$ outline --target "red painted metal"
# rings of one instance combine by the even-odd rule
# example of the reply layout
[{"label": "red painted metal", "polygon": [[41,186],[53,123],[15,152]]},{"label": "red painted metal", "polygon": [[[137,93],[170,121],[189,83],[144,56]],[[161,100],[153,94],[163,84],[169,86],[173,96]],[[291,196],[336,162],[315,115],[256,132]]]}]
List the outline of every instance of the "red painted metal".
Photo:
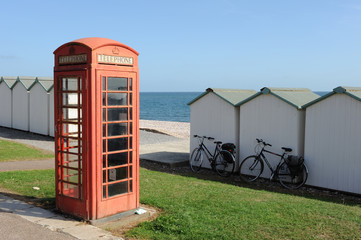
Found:
[{"label": "red painted metal", "polygon": [[139,83],[138,52],[123,44],[113,40],[102,38],[83,38],[64,44],[54,51],[55,56],[54,79],[55,126],[56,178],[56,206],[58,210],[89,220],[94,220],[139,207]]}]

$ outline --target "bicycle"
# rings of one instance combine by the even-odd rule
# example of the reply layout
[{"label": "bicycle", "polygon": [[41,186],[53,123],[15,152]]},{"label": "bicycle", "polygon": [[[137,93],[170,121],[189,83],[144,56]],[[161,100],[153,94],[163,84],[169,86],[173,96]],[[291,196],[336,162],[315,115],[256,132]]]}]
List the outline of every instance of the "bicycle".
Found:
[{"label": "bicycle", "polygon": [[[199,142],[199,146],[194,149],[190,157],[190,167],[193,172],[198,172],[201,168],[203,161],[204,155],[208,160],[212,169],[215,170],[218,175],[225,177],[229,177],[233,173],[235,165],[235,158],[233,154],[235,146],[236,145],[227,143],[222,145],[222,141],[215,141],[216,146],[213,155],[205,145],[204,142],[205,139],[214,140],[214,138],[210,137],[194,135],[194,137],[197,137]],[[227,149],[228,150],[222,149],[222,147]]]},{"label": "bicycle", "polygon": [[[270,181],[278,179],[282,186],[288,189],[297,189],[304,185],[308,177],[308,170],[306,166],[303,161],[303,158],[298,157],[288,154],[293,151],[291,148],[283,147],[282,146],[283,154],[278,154],[265,149],[268,146],[272,147],[272,145],[263,141],[262,139],[256,139],[257,141],[256,149],[259,148],[258,154],[249,156],[244,159],[241,164],[239,170],[239,174],[242,180],[248,182],[252,182],[259,178],[263,171],[265,162],[271,172]],[[267,153],[281,157],[275,169],[274,170],[264,154]],[[296,163],[295,162],[291,163],[290,161],[296,161],[300,161]]]}]

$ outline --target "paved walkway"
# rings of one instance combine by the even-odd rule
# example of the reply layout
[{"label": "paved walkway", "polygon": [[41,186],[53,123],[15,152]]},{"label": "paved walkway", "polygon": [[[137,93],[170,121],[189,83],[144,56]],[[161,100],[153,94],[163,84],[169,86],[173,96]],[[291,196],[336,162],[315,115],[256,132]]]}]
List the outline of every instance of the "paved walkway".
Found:
[{"label": "paved walkway", "polygon": [[[75,239],[93,240],[98,239],[102,240],[123,239],[113,236],[108,232],[94,226],[70,219],[65,218],[50,211],[36,207],[0,194],[0,240],[3,235],[10,240],[24,239],[31,240],[54,239],[52,240],[62,239],[66,240]],[[188,163],[189,141],[187,138],[181,138],[145,131],[140,131],[140,159],[149,161],[160,162],[172,166],[180,166]],[[50,137],[0,127],[0,138],[20,142],[48,150],[54,151],[54,139]],[[55,159],[47,159],[45,160],[18,161],[0,162],[0,171],[24,170],[37,169],[53,169],[55,165]]]}]

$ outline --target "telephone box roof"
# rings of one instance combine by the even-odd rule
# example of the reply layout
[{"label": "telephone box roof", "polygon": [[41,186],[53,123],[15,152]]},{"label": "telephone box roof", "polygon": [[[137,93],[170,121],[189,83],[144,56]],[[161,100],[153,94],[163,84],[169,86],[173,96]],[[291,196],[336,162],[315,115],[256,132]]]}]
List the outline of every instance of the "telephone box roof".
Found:
[{"label": "telephone box roof", "polygon": [[105,38],[95,37],[90,37],[88,38],[83,38],[72,41],[64,44],[55,50],[54,53],[56,52],[63,47],[68,45],[71,44],[80,44],[84,45],[88,47],[92,50],[94,50],[101,47],[108,46],[117,46],[125,48],[133,52],[137,55],[139,55],[139,53],[137,51],[130,47],[124,44],[114,40]]}]

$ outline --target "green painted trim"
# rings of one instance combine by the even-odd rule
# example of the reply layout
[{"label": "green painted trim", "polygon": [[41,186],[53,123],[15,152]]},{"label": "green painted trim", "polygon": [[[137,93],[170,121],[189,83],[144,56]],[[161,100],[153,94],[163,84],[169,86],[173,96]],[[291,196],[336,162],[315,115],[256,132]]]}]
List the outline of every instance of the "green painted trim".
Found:
[{"label": "green painted trim", "polygon": [[310,102],[310,103],[303,105],[302,108],[306,108],[321,101],[322,101],[327,98],[335,94],[345,94],[355,99],[356,100],[361,101],[361,98],[360,98],[355,95],[354,95],[348,91],[347,92],[347,88],[339,86],[339,87],[334,88],[333,91],[315,100]]},{"label": "green painted trim", "polygon": [[191,105],[192,104],[201,98],[209,93],[209,91],[208,93],[207,91],[203,93],[194,99],[187,103],[187,105]]},{"label": "green painted trim", "polygon": [[244,100],[243,100],[235,105],[237,107],[238,107],[248,102],[253,99],[262,94],[261,92],[258,92],[253,95],[249,97]]}]

